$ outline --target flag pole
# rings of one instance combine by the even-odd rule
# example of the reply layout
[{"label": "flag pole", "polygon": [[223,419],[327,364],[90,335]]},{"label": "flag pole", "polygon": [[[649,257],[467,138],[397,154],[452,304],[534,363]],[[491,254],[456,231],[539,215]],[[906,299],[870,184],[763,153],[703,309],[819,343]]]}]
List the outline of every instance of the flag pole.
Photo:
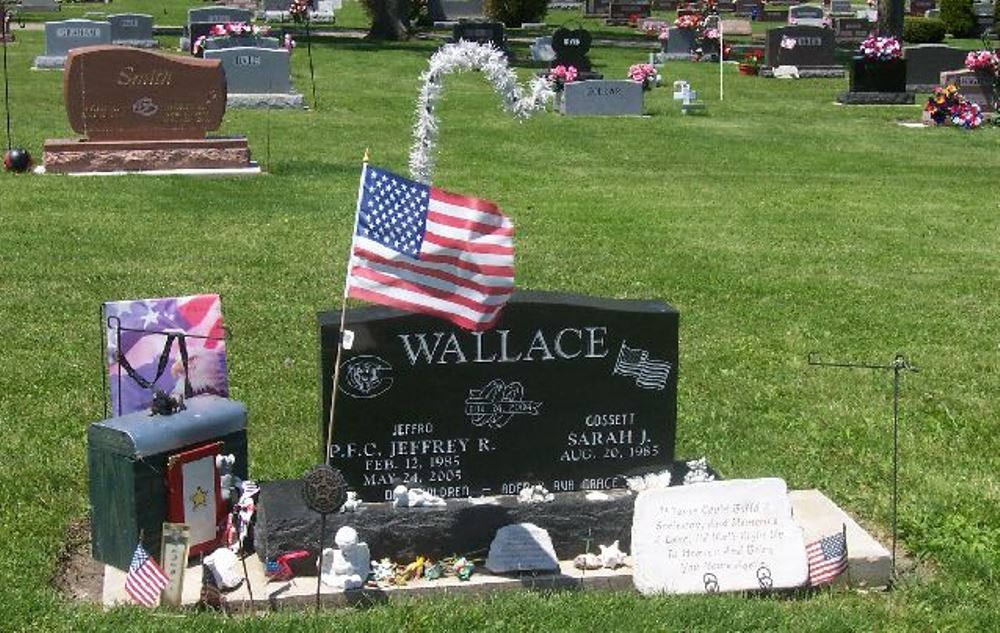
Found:
[{"label": "flag pole", "polygon": [[363,167],[359,181],[358,196],[344,281],[344,286],[340,311],[340,323],[339,327],[333,379],[331,387],[330,406],[327,432],[324,444],[325,457],[324,461],[325,465],[330,465],[330,446],[334,424],[335,407],[337,396],[341,359],[346,321],[346,305],[349,289],[349,280],[353,258],[353,247],[359,219],[362,194],[369,160],[369,152],[366,148],[363,158]]},{"label": "flag pole", "polygon": [[721,17],[720,15],[719,22],[719,70],[720,92],[720,101],[724,101],[724,75],[723,77],[724,52],[725,48],[724,43],[724,37]]}]

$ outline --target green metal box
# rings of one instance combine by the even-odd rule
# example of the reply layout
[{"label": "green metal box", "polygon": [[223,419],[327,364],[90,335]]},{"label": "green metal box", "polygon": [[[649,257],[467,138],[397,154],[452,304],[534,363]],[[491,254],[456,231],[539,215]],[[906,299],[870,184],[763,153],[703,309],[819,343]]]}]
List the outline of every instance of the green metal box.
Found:
[{"label": "green metal box", "polygon": [[88,432],[88,456],[90,488],[92,552],[94,559],[127,571],[141,532],[144,548],[159,561],[162,525],[167,519],[167,467],[171,455],[213,442],[223,442],[222,453],[236,456],[233,473],[243,479],[247,479],[247,410],[242,403],[213,395],[202,395],[186,400],[186,410],[167,416],[139,412],[90,424]]}]

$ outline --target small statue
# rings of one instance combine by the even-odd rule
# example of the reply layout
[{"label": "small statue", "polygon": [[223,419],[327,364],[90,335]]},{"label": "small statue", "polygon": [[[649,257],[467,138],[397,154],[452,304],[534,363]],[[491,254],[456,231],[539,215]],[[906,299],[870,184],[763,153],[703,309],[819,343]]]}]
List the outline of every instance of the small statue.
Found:
[{"label": "small statue", "polygon": [[603,567],[610,569],[614,569],[625,564],[625,560],[626,554],[619,549],[619,540],[615,540],[610,546],[599,545],[601,552],[599,558]]},{"label": "small statue", "polygon": [[347,499],[344,504],[340,509],[340,513],[349,512],[355,512],[362,506],[363,502],[362,500],[358,498],[357,492],[353,491],[349,491],[346,493]]},{"label": "small statue", "polygon": [[404,484],[399,484],[393,491],[393,507],[443,507],[447,505],[444,499],[428,492],[420,488],[407,488]]},{"label": "small statue", "polygon": [[519,492],[518,499],[519,503],[539,503],[550,502],[554,500],[554,494],[550,492],[542,485],[541,484],[530,486],[524,488]]},{"label": "small statue", "polygon": [[370,553],[367,544],[358,540],[358,535],[355,529],[346,525],[339,529],[334,537],[338,549],[328,548],[323,551],[321,566],[322,583],[339,590],[356,589],[362,587],[371,572]]}]

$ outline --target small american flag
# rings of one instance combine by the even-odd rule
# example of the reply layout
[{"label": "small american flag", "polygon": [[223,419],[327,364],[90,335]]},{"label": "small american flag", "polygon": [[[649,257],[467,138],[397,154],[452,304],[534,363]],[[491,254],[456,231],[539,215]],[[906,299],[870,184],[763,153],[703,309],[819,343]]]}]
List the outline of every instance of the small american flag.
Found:
[{"label": "small american flag", "polygon": [[149,556],[140,543],[136,549],[129,567],[125,583],[125,589],[127,593],[134,601],[147,607],[155,607],[159,601],[160,595],[169,582],[168,578],[160,566]]},{"label": "small american flag", "polygon": [[808,561],[809,585],[814,587],[832,582],[841,573],[847,568],[847,555],[846,534],[842,532],[821,538],[807,545],[806,552]]},{"label": "small american flag", "polygon": [[357,222],[347,282],[349,296],[410,311],[440,316],[465,329],[484,330],[492,326],[513,290],[514,278],[513,223],[492,202],[457,195],[404,178],[381,169],[364,166],[359,193]]}]

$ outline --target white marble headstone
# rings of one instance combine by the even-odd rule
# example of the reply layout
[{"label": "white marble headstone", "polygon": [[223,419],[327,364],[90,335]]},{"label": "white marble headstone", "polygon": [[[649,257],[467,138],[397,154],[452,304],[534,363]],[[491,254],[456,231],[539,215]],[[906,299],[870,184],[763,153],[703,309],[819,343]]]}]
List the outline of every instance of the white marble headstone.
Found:
[{"label": "white marble headstone", "polygon": [[632,547],[635,586],[643,594],[668,593],[709,593],[731,591],[787,588],[802,586],[809,576],[802,530],[793,519],[785,481],[775,478],[760,479],[722,481],[644,491],[637,496],[633,520]]},{"label": "white marble headstone", "polygon": [[520,571],[550,571],[559,569],[559,565],[550,536],[547,531],[532,523],[520,523],[505,526],[499,529],[491,544],[485,567],[493,573],[502,573]]}]

